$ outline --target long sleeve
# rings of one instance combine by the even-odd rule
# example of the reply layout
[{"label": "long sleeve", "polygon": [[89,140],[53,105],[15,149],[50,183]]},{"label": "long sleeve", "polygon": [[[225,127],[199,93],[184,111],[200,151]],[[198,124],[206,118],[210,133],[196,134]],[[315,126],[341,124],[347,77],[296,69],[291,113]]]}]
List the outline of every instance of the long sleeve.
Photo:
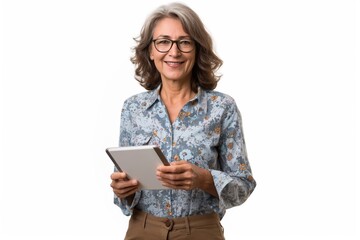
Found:
[{"label": "long sleeve", "polygon": [[[129,109],[129,102],[125,101],[122,108],[120,126],[120,131],[119,146],[129,146],[131,142],[131,138],[132,134],[131,130],[132,130],[131,112]],[[123,213],[123,214],[128,216],[132,214],[132,210],[139,200],[140,196],[140,192],[136,192],[134,197],[131,203],[129,203],[126,199],[122,199],[118,198],[114,193],[114,203],[118,206],[119,206]]]},{"label": "long sleeve", "polygon": [[240,205],[246,201],[253,191],[256,186],[256,182],[253,177],[247,154],[244,136],[243,132],[241,115],[234,101],[233,104],[229,104],[222,121],[221,132],[218,149],[219,153],[218,159],[222,170],[211,170],[214,181],[219,197],[220,208],[225,208],[225,209]]}]

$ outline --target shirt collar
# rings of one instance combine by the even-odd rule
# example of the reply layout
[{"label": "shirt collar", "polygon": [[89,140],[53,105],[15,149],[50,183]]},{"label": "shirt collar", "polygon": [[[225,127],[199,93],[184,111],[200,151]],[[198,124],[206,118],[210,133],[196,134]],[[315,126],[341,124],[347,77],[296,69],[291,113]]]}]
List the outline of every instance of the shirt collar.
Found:
[{"label": "shirt collar", "polygon": [[149,109],[152,106],[158,101],[160,101],[160,98],[159,91],[161,87],[161,83],[156,89],[150,90],[148,91],[146,96],[141,104],[141,106],[144,111]]},{"label": "shirt collar", "polygon": [[205,114],[207,111],[207,91],[202,89],[201,87],[198,87],[198,92],[194,100],[194,102],[196,98],[197,100],[197,104],[195,108],[196,108],[197,114]]},{"label": "shirt collar", "polygon": [[[207,99],[206,94],[207,96],[207,91],[203,90],[201,87],[198,87],[198,91],[195,97],[191,100],[194,103],[198,103],[195,105],[195,109],[198,114],[202,113],[200,112],[206,113],[207,109]],[[161,101],[160,95],[161,83],[156,89],[152,90],[149,91],[149,96],[146,102],[144,102],[143,107],[144,105],[144,110],[148,110],[152,105],[158,101]]]}]

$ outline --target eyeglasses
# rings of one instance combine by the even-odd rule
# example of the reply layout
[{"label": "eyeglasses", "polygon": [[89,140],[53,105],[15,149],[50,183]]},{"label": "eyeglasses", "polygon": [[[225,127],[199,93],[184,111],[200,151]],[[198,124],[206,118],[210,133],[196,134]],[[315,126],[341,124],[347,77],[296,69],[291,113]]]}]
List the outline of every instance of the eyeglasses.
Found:
[{"label": "eyeglasses", "polygon": [[167,53],[172,47],[175,42],[177,46],[177,47],[180,51],[184,53],[188,53],[192,51],[194,48],[194,43],[192,40],[188,39],[183,39],[172,41],[174,40],[166,39],[154,39],[153,42],[156,49],[158,51],[162,53]]}]

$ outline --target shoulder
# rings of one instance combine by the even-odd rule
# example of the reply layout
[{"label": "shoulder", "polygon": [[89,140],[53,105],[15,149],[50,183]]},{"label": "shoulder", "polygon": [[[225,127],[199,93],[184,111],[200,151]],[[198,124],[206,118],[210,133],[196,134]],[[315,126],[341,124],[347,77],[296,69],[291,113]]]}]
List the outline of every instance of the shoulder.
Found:
[{"label": "shoulder", "polygon": [[228,94],[222,92],[211,90],[205,90],[203,96],[204,96],[203,103],[206,104],[206,108],[209,113],[218,115],[227,116],[235,114],[240,114],[237,104],[234,98]]},{"label": "shoulder", "polygon": [[124,103],[138,102],[142,102],[140,101],[148,99],[151,94],[151,91],[147,91],[139,93],[138,93],[129,97],[125,99]]},{"label": "shoulder", "polygon": [[213,90],[206,90],[205,89],[204,94],[208,102],[217,104],[215,103],[227,104],[225,105],[232,104],[230,105],[234,104],[236,105],[235,99],[231,96],[225,93]]},{"label": "shoulder", "polygon": [[124,104],[123,104],[125,108],[132,106],[138,108],[145,108],[150,104],[148,103],[154,101],[155,98],[156,100],[156,96],[154,90],[150,91],[147,91],[136,94],[131,96],[126,99],[125,98]]},{"label": "shoulder", "polygon": [[123,112],[125,111],[129,111],[134,113],[143,111],[149,108],[157,99],[157,95],[156,90],[149,90],[151,91],[142,92],[131,96],[126,99],[125,100],[123,106]]}]

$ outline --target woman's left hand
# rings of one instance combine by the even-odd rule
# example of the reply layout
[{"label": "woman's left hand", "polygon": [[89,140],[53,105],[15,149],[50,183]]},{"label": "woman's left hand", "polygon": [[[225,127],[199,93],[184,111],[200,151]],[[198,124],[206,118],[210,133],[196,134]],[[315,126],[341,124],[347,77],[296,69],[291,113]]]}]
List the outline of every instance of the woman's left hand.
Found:
[{"label": "woman's left hand", "polygon": [[201,172],[200,168],[188,162],[183,160],[184,161],[176,161],[171,163],[170,166],[159,166],[156,173],[158,180],[162,181],[164,186],[171,188],[176,189],[190,190],[196,188],[200,188],[201,178]]},{"label": "woman's left hand", "polygon": [[207,170],[199,167],[186,161],[182,160],[183,161],[176,161],[171,163],[170,166],[158,166],[156,174],[158,179],[162,182],[164,186],[174,189],[191,190],[197,188],[199,188],[212,194],[218,196],[216,191],[211,173]]}]

